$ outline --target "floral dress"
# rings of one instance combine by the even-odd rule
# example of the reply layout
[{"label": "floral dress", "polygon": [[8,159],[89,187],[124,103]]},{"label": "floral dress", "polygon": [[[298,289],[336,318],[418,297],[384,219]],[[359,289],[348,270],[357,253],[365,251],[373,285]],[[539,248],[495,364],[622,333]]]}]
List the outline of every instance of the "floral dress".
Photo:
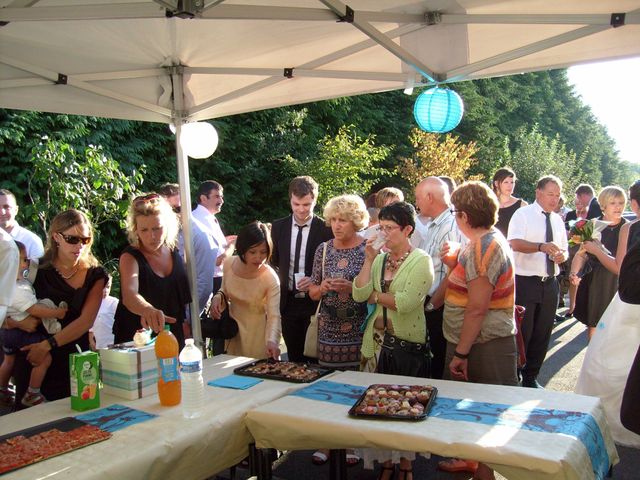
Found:
[{"label": "floral dress", "polygon": [[[362,336],[361,327],[367,315],[366,302],[360,303],[354,301],[350,293],[329,292],[323,295],[318,316],[318,359],[320,365],[343,369],[358,369],[360,361],[360,350],[362,342]],[[364,263],[366,241],[361,242],[358,246],[352,248],[340,249],[335,248],[333,239],[326,242],[326,255],[323,268],[322,261],[324,244],[319,245],[315,253],[313,271],[311,278],[314,284],[319,285],[324,278],[342,278],[351,281],[358,275]]]}]

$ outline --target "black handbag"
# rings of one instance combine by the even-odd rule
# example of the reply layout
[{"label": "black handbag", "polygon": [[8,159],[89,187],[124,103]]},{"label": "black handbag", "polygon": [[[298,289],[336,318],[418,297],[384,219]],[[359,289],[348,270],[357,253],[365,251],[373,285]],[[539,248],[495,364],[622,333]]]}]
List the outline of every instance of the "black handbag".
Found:
[{"label": "black handbag", "polygon": [[230,314],[229,303],[225,293],[221,289],[216,293],[220,295],[225,306],[220,319],[212,319],[210,316],[210,310],[211,302],[208,302],[207,306],[203,311],[201,315],[201,328],[203,337],[228,340],[233,338],[237,335],[239,330],[237,322]]},{"label": "black handbag", "polygon": [[[431,375],[431,353],[428,341],[423,344],[411,342],[397,337],[386,332],[387,328],[387,308],[383,306],[383,316],[385,333],[376,369],[376,373],[381,373],[416,377],[429,378]],[[381,282],[381,290],[385,292],[384,273],[387,256],[385,256],[382,267]]]}]

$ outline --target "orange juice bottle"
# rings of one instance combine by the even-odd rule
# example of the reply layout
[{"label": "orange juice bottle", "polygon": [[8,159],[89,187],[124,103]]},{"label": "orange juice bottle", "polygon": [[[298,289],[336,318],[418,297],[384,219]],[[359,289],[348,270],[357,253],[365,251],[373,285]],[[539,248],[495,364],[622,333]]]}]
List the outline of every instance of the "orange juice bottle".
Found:
[{"label": "orange juice bottle", "polygon": [[155,343],[155,352],[158,364],[158,380],[157,387],[160,404],[164,406],[172,406],[180,404],[181,400],[181,383],[179,373],[179,364],[178,360],[179,352],[178,342],[170,330],[170,326],[165,324],[164,329],[157,337]]}]

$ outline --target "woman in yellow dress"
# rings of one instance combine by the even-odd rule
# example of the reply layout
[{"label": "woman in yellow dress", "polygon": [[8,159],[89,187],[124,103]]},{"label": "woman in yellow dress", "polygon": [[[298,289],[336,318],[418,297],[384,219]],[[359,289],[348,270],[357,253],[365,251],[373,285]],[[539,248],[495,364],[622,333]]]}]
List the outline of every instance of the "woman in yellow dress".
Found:
[{"label": "woman in yellow dress", "polygon": [[224,295],[228,299],[231,317],[238,323],[239,331],[237,335],[227,342],[226,350],[228,354],[259,358],[269,358],[278,359],[280,355],[281,321],[279,306],[280,288],[278,276],[268,264],[273,248],[269,228],[265,224],[255,221],[241,229],[237,237],[236,244],[237,254],[225,260],[222,287],[212,300],[210,314],[214,320],[219,319],[225,307],[222,300]]}]

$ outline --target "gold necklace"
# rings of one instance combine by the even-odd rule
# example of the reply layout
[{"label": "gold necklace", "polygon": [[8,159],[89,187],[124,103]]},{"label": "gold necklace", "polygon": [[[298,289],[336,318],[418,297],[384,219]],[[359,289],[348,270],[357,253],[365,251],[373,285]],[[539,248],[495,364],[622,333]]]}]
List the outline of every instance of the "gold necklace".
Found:
[{"label": "gold necklace", "polygon": [[76,265],[75,270],[74,268],[73,272],[65,276],[54,264],[54,268],[59,275],[65,280],[67,280],[71,278],[76,275],[79,270],[79,265]]},{"label": "gold necklace", "polygon": [[390,272],[394,272],[397,271],[404,261],[407,259],[411,252],[411,249],[404,254],[396,260],[393,260],[390,256],[387,260],[387,268]]}]

